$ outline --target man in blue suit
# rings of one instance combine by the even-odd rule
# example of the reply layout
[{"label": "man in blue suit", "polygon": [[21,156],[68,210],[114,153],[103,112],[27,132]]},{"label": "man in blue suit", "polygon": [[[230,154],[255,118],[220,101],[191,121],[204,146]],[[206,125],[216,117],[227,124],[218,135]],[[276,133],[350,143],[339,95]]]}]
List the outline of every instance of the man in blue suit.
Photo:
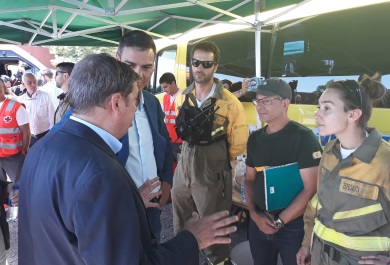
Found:
[{"label": "man in blue suit", "polygon": [[237,229],[230,226],[238,217],[228,217],[228,212],[221,212],[202,219],[195,215],[187,225],[187,229],[166,243],[159,245],[152,239],[145,208],[137,188],[129,174],[120,163],[116,155],[122,145],[118,140],[126,134],[133,121],[138,93],[137,81],[139,76],[125,64],[108,55],[102,54],[88,56],[76,64],[69,85],[69,101],[74,113],[58,131],[49,134],[30,149],[24,164],[20,183],[19,212],[19,264],[39,265],[86,264],[102,265],[169,264],[198,264],[198,250],[212,244],[227,243],[231,240],[225,236]]},{"label": "man in blue suit", "polygon": [[[152,198],[152,204],[157,207],[149,207],[147,211],[152,231],[159,242],[161,231],[160,211],[169,199],[172,184],[173,168],[173,157],[170,138],[164,122],[164,114],[157,98],[145,90],[151,78],[154,68],[154,64],[156,53],[156,47],[154,41],[146,32],[135,30],[127,33],[121,38],[116,56],[117,59],[129,65],[140,77],[138,84],[140,91],[139,98],[135,115],[133,125],[128,131],[129,151],[129,155],[125,166],[138,188],[149,179],[152,179],[158,176],[161,182],[161,195],[157,200]],[[125,149],[123,149],[118,156],[120,157]],[[125,145],[126,141],[121,141]],[[157,192],[158,188],[153,191]]]}]

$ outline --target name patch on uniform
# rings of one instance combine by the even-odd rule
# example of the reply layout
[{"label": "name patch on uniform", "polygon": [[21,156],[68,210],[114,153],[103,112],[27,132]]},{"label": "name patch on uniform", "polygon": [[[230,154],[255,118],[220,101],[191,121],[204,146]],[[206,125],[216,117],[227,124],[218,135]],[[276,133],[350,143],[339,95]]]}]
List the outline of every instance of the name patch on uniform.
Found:
[{"label": "name patch on uniform", "polygon": [[345,193],[366,199],[377,200],[379,192],[379,188],[376,186],[363,183],[351,180],[346,179],[342,178],[339,188],[339,191]]},{"label": "name patch on uniform", "polygon": [[321,158],[321,152],[319,151],[315,152],[313,152],[312,155],[313,159],[317,159]]}]

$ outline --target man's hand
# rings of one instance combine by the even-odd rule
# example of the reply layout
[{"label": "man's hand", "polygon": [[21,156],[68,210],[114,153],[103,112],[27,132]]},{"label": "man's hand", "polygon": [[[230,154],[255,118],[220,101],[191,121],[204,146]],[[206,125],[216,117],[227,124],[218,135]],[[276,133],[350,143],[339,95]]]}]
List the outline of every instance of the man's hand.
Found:
[{"label": "man's hand", "polygon": [[161,211],[162,209],[167,202],[169,198],[170,194],[170,192],[172,185],[167,182],[163,181],[161,181],[161,188],[160,190],[162,191],[161,195],[159,199],[159,207]]},{"label": "man's hand", "polygon": [[296,255],[297,264],[300,265],[310,265],[311,263],[311,258],[310,251],[309,247],[305,246],[302,246]]},{"label": "man's hand", "polygon": [[160,186],[161,184],[158,177],[155,178],[146,180],[144,184],[138,188],[139,191],[146,208],[159,207],[159,205],[156,201],[156,203],[150,202],[151,199],[159,197],[161,194],[161,188],[158,192],[152,193],[151,193],[155,188]]},{"label": "man's hand", "polygon": [[221,211],[218,212],[200,219],[199,220],[199,215],[193,211],[192,218],[187,221],[183,229],[190,231],[196,238],[198,243],[199,249],[203,249],[215,244],[229,244],[231,240],[227,235],[237,230],[237,226],[229,226],[233,223],[237,222],[239,218],[235,215],[229,218],[229,211]]},{"label": "man's hand", "polygon": [[279,230],[274,224],[273,219],[271,216],[261,215],[259,213],[252,211],[251,211],[250,215],[253,221],[255,222],[259,229],[260,230],[264,233],[268,235],[271,235],[275,233]]},{"label": "man's hand", "polygon": [[19,189],[13,189],[13,185],[16,185],[13,183],[11,183],[7,185],[8,197],[12,202],[12,206],[18,207],[19,201]]},{"label": "man's hand", "polygon": [[360,264],[367,264],[382,265],[386,265],[390,264],[390,257],[382,256],[384,255],[378,255],[374,256],[362,256],[360,260],[357,262]]}]

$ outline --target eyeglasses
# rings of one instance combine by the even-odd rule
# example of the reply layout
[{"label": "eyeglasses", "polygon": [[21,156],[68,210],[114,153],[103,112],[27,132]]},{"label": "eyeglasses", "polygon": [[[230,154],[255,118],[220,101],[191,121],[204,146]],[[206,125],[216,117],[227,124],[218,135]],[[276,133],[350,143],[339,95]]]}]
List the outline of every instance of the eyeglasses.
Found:
[{"label": "eyeglasses", "polygon": [[360,109],[362,109],[362,99],[361,88],[358,83],[354,80],[345,80],[337,82],[340,83],[343,87],[347,89],[354,94],[357,98],[359,103]]},{"label": "eyeglasses", "polygon": [[272,101],[275,100],[282,100],[284,99],[280,97],[278,98],[266,98],[260,99],[256,98],[252,100],[254,105],[257,106],[261,103],[265,105],[272,105]]},{"label": "eyeglasses", "polygon": [[58,73],[68,73],[65,71],[58,70],[57,69],[56,74],[57,77]]},{"label": "eyeglasses", "polygon": [[191,61],[192,66],[197,67],[199,67],[200,63],[203,67],[203,68],[207,69],[212,67],[215,63],[214,61],[201,61],[193,58]]}]

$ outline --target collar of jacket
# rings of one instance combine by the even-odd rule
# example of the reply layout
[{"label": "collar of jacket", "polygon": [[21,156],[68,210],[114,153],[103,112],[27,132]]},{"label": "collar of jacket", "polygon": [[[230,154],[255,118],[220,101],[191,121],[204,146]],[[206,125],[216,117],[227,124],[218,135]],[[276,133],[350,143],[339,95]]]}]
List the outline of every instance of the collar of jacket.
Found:
[{"label": "collar of jacket", "polygon": [[[366,129],[369,134],[368,136],[352,155],[356,158],[365,163],[370,163],[373,158],[375,155],[381,143],[381,139],[382,139],[381,135],[377,129],[373,128],[368,128]],[[340,151],[340,144],[339,139],[335,140],[332,146],[327,150],[325,151],[328,153],[332,152],[333,154],[341,160]]]},{"label": "collar of jacket", "polygon": [[[223,85],[218,78],[214,78],[214,83],[216,83],[216,87],[213,97],[217,99],[222,99],[223,97],[223,89],[224,89]],[[182,92],[183,96],[192,92],[193,94],[195,90],[195,81]]]}]

